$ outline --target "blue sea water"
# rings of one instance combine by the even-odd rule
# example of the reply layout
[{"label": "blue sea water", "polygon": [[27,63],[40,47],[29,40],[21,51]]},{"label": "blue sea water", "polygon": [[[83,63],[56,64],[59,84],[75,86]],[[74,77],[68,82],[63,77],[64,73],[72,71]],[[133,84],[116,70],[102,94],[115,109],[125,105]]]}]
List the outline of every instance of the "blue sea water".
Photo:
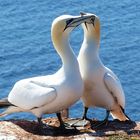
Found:
[{"label": "blue sea water", "polygon": [[[52,21],[59,15],[66,14],[78,15],[80,11],[95,13],[100,17],[101,25],[101,41],[100,56],[104,64],[115,72],[120,79],[124,89],[126,98],[126,113],[134,120],[139,121],[140,119],[140,80],[140,9],[140,0],[119,0],[115,1],[107,0],[90,0],[86,1],[82,0],[11,0],[1,0],[0,3],[0,98],[6,97],[12,88],[15,82],[24,78],[51,74],[57,71],[61,66],[61,62],[60,58],[54,49],[51,41],[50,30]],[[77,56],[83,39],[83,32],[81,26],[73,31],[70,37],[70,43]],[[80,101],[71,107],[70,112],[70,117],[81,117],[82,113],[82,103]],[[31,113],[16,113],[1,119],[10,119],[14,118],[25,119],[36,119]],[[103,119],[105,112],[103,109],[90,109],[87,116]]]}]

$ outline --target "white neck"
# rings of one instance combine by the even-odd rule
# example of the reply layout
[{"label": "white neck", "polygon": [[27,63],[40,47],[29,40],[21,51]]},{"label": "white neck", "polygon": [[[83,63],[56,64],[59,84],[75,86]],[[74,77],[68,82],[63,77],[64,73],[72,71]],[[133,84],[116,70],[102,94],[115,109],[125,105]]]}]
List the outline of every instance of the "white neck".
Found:
[{"label": "white neck", "polygon": [[56,49],[62,60],[63,64],[67,66],[68,65],[72,65],[78,62],[77,61],[77,60],[75,55],[73,51],[70,46],[68,38],[64,37],[66,38],[63,38],[63,40],[59,42],[58,46],[55,46]]},{"label": "white neck", "polygon": [[89,38],[85,36],[78,56],[78,60],[80,64],[81,65],[85,66],[90,65],[102,65],[102,63],[99,56],[99,43],[95,42],[96,41],[92,39],[94,38]]},{"label": "white neck", "polygon": [[68,34],[60,34],[56,36],[55,36],[56,34],[52,36],[53,43],[55,48],[57,52],[60,56],[63,64],[64,69],[67,71],[71,71],[73,69],[77,69],[79,72],[79,65],[76,57],[71,48],[69,43]]}]

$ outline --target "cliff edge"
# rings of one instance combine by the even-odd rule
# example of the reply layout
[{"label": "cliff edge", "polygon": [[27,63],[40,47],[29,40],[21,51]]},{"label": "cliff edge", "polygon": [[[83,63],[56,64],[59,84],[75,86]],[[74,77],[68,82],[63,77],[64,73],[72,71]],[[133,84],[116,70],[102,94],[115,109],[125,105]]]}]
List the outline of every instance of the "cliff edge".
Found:
[{"label": "cliff edge", "polygon": [[[49,118],[42,120],[49,126],[42,129],[41,129],[36,121],[22,120],[10,120],[0,121],[0,140],[27,140],[48,140],[46,139],[53,140],[72,140],[74,139],[79,140],[83,140],[87,139],[92,140],[108,140],[106,139],[113,140],[140,140],[140,122],[127,122],[109,121],[108,124],[98,127],[100,128],[95,128],[95,127],[99,122],[95,120],[94,120],[90,122],[86,122],[86,125],[79,127],[78,125],[72,128],[68,128],[65,132],[63,129],[63,131],[58,128],[59,124],[58,120],[55,118]],[[65,119],[66,122],[73,122],[76,120],[72,119]]]}]

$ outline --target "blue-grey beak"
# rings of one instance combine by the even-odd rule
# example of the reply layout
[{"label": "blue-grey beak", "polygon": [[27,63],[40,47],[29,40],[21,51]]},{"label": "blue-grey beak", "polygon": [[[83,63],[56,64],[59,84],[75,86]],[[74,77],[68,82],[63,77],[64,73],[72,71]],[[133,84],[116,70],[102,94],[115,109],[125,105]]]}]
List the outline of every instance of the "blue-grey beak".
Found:
[{"label": "blue-grey beak", "polygon": [[64,29],[64,31],[69,27],[76,27],[83,23],[90,21],[93,17],[93,15],[81,15],[83,16],[78,16],[71,18],[66,21],[66,25]]},{"label": "blue-grey beak", "polygon": [[[94,26],[95,16],[93,14],[92,17],[89,22],[88,20],[84,22],[86,29],[88,30],[87,22],[88,24],[92,24],[94,28]],[[92,15],[84,12],[80,12],[80,15],[83,16],[88,15]]]}]

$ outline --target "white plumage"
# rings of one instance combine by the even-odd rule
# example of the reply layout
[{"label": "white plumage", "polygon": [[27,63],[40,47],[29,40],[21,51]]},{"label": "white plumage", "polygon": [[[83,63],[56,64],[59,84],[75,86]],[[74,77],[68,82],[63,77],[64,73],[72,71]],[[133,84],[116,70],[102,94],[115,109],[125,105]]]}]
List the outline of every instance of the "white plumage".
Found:
[{"label": "white plumage", "polygon": [[[11,106],[4,112],[0,115],[3,116],[12,113],[22,111],[26,111],[31,112],[39,118],[41,118],[42,115],[46,113],[56,113],[62,110],[67,108],[73,104],[78,100],[79,100],[82,95],[83,91],[83,83],[79,69],[79,65],[77,59],[69,45],[69,33],[77,26],[89,19],[92,16],[84,16],[86,17],[76,16],[65,15],[57,18],[53,21],[51,30],[52,40],[55,48],[62,60],[63,65],[62,66],[55,74],[51,75],[30,78],[21,80],[16,83],[11,91],[8,96],[8,101],[15,106]],[[1,100],[2,104],[5,100]]]},{"label": "white plumage", "polygon": [[[80,70],[84,83],[85,87],[84,92],[82,98],[85,108],[92,107],[99,107],[104,108],[109,111],[110,111],[113,117],[122,121],[128,120],[128,118],[125,114],[123,109],[125,108],[125,98],[123,90],[120,82],[116,75],[108,68],[104,66],[99,56],[100,36],[100,23],[99,18],[95,15],[92,14],[94,17],[89,24],[89,22],[85,22],[82,26],[84,31],[84,40],[79,54],[78,59],[80,66]],[[86,117],[86,111],[88,110],[85,110],[85,113],[83,117]],[[86,14],[89,15],[91,15],[90,14]]]}]

